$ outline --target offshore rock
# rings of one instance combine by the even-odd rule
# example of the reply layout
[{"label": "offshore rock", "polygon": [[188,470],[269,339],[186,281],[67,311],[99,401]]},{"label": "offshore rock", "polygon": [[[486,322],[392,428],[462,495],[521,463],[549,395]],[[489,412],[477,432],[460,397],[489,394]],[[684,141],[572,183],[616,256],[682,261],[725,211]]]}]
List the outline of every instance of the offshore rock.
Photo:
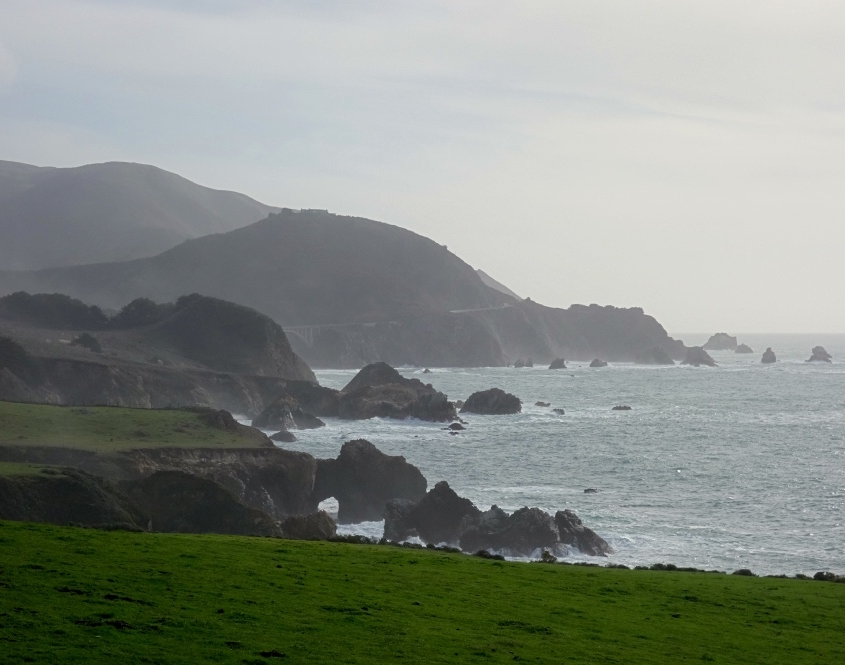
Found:
[{"label": "offshore rock", "polygon": [[426,544],[457,543],[460,537],[463,519],[469,516],[480,516],[480,511],[468,499],[460,497],[451,489],[446,481],[440,481],[416,503],[408,501],[392,501],[387,504],[383,513],[385,521],[385,537],[391,540],[402,540],[417,534]]},{"label": "offshore rock", "polygon": [[675,362],[665,349],[659,346],[652,346],[638,353],[636,357],[636,362],[640,364],[653,365],[674,365]]},{"label": "offshore rock", "polygon": [[339,502],[338,522],[344,524],[381,520],[386,503],[393,499],[419,500],[426,492],[427,481],[419,470],[400,456],[389,456],[381,452],[371,442],[361,439],[344,443],[337,459],[320,459],[317,463],[317,469],[312,497],[315,504],[333,496]]},{"label": "offshore rock", "polygon": [[687,351],[686,357],[681,364],[684,365],[689,365],[697,367],[703,365],[712,367],[717,366],[715,362],[705,350],[701,347],[690,347]]},{"label": "offshore rock", "polygon": [[736,350],[738,345],[737,342],[737,338],[722,332],[715,334],[709,338],[702,348],[706,350],[713,350],[717,351],[724,350]]},{"label": "offshore rock", "polygon": [[598,368],[605,367],[609,366],[607,362],[597,358],[590,363],[589,367],[594,368]]},{"label": "offshore rock", "polygon": [[273,441],[285,443],[291,443],[296,441],[297,437],[291,432],[285,429],[283,429],[271,435],[269,438]]},{"label": "offshore rock", "polygon": [[521,359],[517,359],[514,363],[514,368],[524,368],[525,366],[525,361]]},{"label": "offshore rock", "polygon": [[768,347],[763,354],[761,359],[761,363],[767,364],[771,364],[776,362],[776,356],[771,347]]},{"label": "offshore rock", "polygon": [[335,536],[337,531],[336,525],[327,512],[322,510],[306,515],[289,517],[280,524],[282,537],[290,539],[305,540],[327,540]]},{"label": "offshore rock", "polygon": [[554,519],[562,543],[573,546],[585,554],[593,556],[605,556],[613,551],[607,542],[592,530],[583,526],[581,519],[571,510],[563,510],[556,513]]},{"label": "offshore rock", "polygon": [[303,410],[296,400],[289,395],[284,395],[271,404],[252,421],[252,426],[257,428],[286,430],[295,429],[312,429],[322,427],[326,424],[314,415]]},{"label": "offshore rock", "polygon": [[559,357],[554,359],[551,363],[549,367],[550,370],[561,369],[566,369],[565,360]]},{"label": "offshore rock", "polygon": [[749,354],[753,353],[753,349],[749,346],[745,344],[739,344],[735,350],[735,353],[740,354]]},{"label": "offshore rock", "polygon": [[460,546],[463,551],[492,550],[506,550],[513,556],[530,556],[536,549],[554,547],[559,541],[558,529],[553,518],[547,513],[537,508],[524,507],[510,515],[494,505],[491,509],[479,515],[469,515],[463,520]]},{"label": "offshore rock", "polygon": [[473,393],[466,401],[464,405],[461,409],[461,412],[474,413],[484,415],[494,415],[513,414],[521,412],[521,401],[517,397],[498,388],[493,388],[486,390]]},{"label": "offshore rock", "polygon": [[429,421],[442,422],[453,420],[457,417],[455,406],[448,400],[447,396],[415,378],[407,379],[383,361],[365,366],[341,391],[338,416],[347,419],[367,419],[375,417],[384,417],[400,419],[411,417]]},{"label": "offshore rock", "polygon": [[812,349],[812,353],[811,357],[806,362],[823,362],[832,363],[832,355],[827,352],[823,346],[817,346]]}]

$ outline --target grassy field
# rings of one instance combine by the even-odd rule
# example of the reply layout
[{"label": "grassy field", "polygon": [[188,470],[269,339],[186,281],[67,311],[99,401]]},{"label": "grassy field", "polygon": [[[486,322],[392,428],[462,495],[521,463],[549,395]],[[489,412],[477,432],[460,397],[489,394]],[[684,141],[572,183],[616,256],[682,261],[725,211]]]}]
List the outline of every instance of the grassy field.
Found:
[{"label": "grassy field", "polygon": [[173,409],[135,409],[115,407],[74,407],[0,402],[0,445],[31,446],[54,446],[108,452],[123,450],[166,446],[185,447],[201,447],[223,445],[231,447],[253,447],[257,445],[255,438],[214,428],[204,422],[198,412]]},{"label": "grassy field", "polygon": [[386,547],[231,537],[111,532],[0,521],[0,659],[5,663],[464,663],[524,662],[541,663],[845,663],[845,584],[696,573],[641,571],[491,561],[457,554]]},{"label": "grassy field", "polygon": [[40,473],[42,469],[46,468],[45,465],[23,463],[11,462],[0,462],[0,476],[11,476],[34,475]]}]

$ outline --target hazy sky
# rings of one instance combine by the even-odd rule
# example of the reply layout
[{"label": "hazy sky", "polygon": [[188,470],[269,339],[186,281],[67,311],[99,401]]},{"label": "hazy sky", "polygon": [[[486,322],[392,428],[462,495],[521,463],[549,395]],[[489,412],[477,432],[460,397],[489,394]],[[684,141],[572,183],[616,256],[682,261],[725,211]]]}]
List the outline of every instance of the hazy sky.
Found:
[{"label": "hazy sky", "polygon": [[673,331],[845,331],[843,250],[845,246],[845,2],[802,0],[664,0],[370,2],[340,1],[116,1],[2,0],[0,27],[0,158],[58,167],[113,160],[152,163],[209,186],[238,190],[273,205],[326,208],[394,223],[435,239],[521,294],[547,304],[565,306],[573,302],[641,306]]}]

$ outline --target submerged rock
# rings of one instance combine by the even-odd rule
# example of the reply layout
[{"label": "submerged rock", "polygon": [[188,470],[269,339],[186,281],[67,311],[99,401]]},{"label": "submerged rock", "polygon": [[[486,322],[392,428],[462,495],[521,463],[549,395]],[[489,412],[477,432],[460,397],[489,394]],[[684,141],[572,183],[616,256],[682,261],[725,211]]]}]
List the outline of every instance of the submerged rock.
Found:
[{"label": "submerged rock", "polygon": [[820,346],[817,346],[812,349],[812,353],[811,357],[806,362],[823,362],[832,363],[832,355],[828,353],[824,347]]},{"label": "submerged rock", "polygon": [[535,406],[540,407],[548,407],[552,405],[548,402],[539,401],[535,403]]},{"label": "submerged rock", "polygon": [[492,415],[513,414],[521,412],[521,401],[517,397],[498,388],[493,388],[486,390],[473,393],[466,401],[464,405],[461,409],[461,412],[474,413],[484,415]]},{"label": "submerged rock", "polygon": [[560,415],[565,415],[565,410],[562,408],[554,408],[553,407],[552,412]]},{"label": "submerged rock", "polygon": [[687,353],[682,365],[689,365],[697,367],[703,365],[713,367],[717,366],[715,362],[709,354],[701,347],[690,347],[687,351]]},{"label": "submerged rock", "polygon": [[708,341],[701,347],[706,350],[713,350],[717,351],[724,350],[736,350],[738,345],[737,342],[737,338],[722,332],[721,333],[717,333],[710,337]]},{"label": "submerged rock", "polygon": [[444,428],[445,429],[453,431],[461,431],[466,429],[461,422],[455,422],[450,424],[448,427]]},{"label": "submerged rock", "polygon": [[312,497],[315,504],[333,496],[339,503],[338,522],[343,524],[381,520],[386,502],[395,499],[418,500],[426,493],[427,481],[420,471],[400,456],[389,456],[380,451],[371,442],[361,439],[344,443],[337,459],[321,459],[317,461],[317,468]]},{"label": "submerged rock", "polygon": [[735,348],[735,353],[740,354],[749,354],[753,353],[753,349],[749,346],[745,344],[740,344]]},{"label": "submerged rock", "polygon": [[768,347],[763,354],[761,359],[761,363],[767,364],[771,364],[776,362],[776,356],[771,347]]},{"label": "submerged rock", "polygon": [[589,366],[592,368],[596,368],[607,367],[608,363],[607,362],[597,358],[591,362]]},{"label": "submerged rock", "polygon": [[562,358],[556,358],[550,363],[549,369],[553,370],[558,369],[566,369],[565,360]]},{"label": "submerged rock", "polygon": [[627,405],[617,405],[613,407],[612,408],[613,411],[628,411],[632,410],[632,407]]}]

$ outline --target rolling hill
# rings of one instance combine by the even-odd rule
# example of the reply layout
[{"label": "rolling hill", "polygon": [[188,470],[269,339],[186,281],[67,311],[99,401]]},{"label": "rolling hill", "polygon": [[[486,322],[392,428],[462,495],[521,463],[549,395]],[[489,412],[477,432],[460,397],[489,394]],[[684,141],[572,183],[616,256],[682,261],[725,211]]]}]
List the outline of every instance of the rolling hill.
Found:
[{"label": "rolling hill", "polygon": [[187,239],[243,227],[279,209],[258,202],[242,194],[203,187],[177,175],[149,165],[115,162],[68,168],[41,167],[0,160],[0,270],[24,270],[112,261],[123,261],[157,254]]}]

